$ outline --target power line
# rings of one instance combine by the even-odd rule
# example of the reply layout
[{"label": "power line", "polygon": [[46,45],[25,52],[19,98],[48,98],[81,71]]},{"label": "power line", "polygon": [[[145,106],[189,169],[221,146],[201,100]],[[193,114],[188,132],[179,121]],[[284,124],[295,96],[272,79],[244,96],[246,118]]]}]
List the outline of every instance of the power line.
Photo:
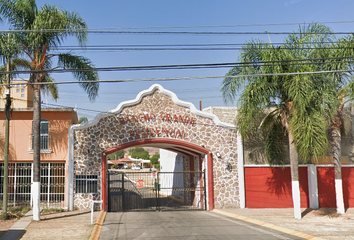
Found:
[{"label": "power line", "polygon": [[[60,50],[87,50],[94,49],[92,50],[109,49],[128,49],[132,48],[141,49],[147,48],[150,49],[161,48],[165,48],[169,49],[169,48],[184,47],[223,47],[227,46],[230,47],[236,46],[241,47],[248,43],[245,43],[220,43],[198,44],[129,44],[107,45],[85,45],[84,47],[77,45],[71,45],[65,46],[67,45],[56,46],[53,48]],[[339,41],[325,42],[312,41],[311,44],[318,44],[316,43],[325,44],[331,44],[340,43]],[[281,42],[276,43],[272,43],[271,45],[276,46],[281,46],[287,43]],[[270,45],[269,43],[263,42],[259,42],[258,45]],[[328,49],[342,49],[345,47],[332,47]],[[316,49],[319,47],[307,47],[304,49]],[[294,47],[292,48],[285,48],[288,49],[303,49],[300,47]],[[6,50],[9,48],[0,48],[2,50]],[[52,45],[48,47],[53,47]],[[308,45],[310,44],[305,44]]]},{"label": "power line", "polygon": [[[250,24],[246,24],[224,25],[207,25],[185,26],[158,26],[136,27],[125,27],[103,28],[81,28],[75,29],[76,32],[83,31],[93,31],[110,30],[139,29],[167,29],[190,28],[225,28],[244,27],[248,27],[271,26],[277,26],[298,25],[321,24],[343,24],[354,23],[354,21],[326,21],[322,22],[308,22],[286,23],[268,23]],[[48,29],[26,30],[16,30],[12,29],[14,30],[4,30],[0,31],[1,32],[11,33],[12,32],[47,32],[45,31],[52,32],[57,32],[70,31],[67,29]]]},{"label": "power line", "polygon": [[[278,76],[301,75],[318,74],[339,73],[347,73],[354,72],[354,70],[350,69],[348,70],[338,70],[320,71],[302,72],[280,73],[258,74],[234,75],[236,76],[211,76],[189,77],[183,77],[161,78],[153,78],[131,79],[127,79],[105,80],[97,80],[79,81],[75,81],[53,82],[46,82],[30,83],[26,82],[20,83],[22,82],[15,83],[18,84],[36,85],[63,84],[88,83],[103,83],[126,82],[130,82],[153,81],[166,81],[185,80],[218,79],[227,77],[228,78],[242,78],[251,77],[274,76]],[[0,84],[0,86],[4,86],[7,84]]]},{"label": "power line", "polygon": [[[89,51],[104,51],[108,52],[117,51],[238,51],[243,49],[243,47],[139,47],[88,47],[84,49],[77,47],[79,48],[62,48],[57,50],[59,50],[74,51],[72,50]],[[324,49],[321,47],[285,47],[281,49],[290,50],[305,50],[320,49]],[[332,50],[339,49],[353,49],[349,47],[327,47],[326,49]],[[268,47],[266,48],[262,48],[262,50],[271,49],[275,49],[272,47]]]},{"label": "power line", "polygon": [[[288,35],[292,34],[297,35],[301,35],[305,33],[293,32],[270,32],[266,31],[258,32],[215,32],[208,31],[210,32],[204,31],[195,32],[189,31],[122,31],[102,30],[88,30],[87,33],[102,34],[131,34],[154,35]],[[353,34],[353,32],[331,32],[313,33],[310,32],[305,34],[314,35],[346,35]],[[78,32],[76,31],[70,31],[73,32]],[[51,32],[50,29],[49,32]]]},{"label": "power line", "polygon": [[[299,32],[271,32],[267,31],[255,32],[239,32],[231,31],[227,32],[205,31],[198,31],[200,32],[194,31],[130,31],[96,30],[86,30],[87,33],[102,34],[131,34],[154,35],[163,35],[167,34],[178,35],[291,35],[289,34],[298,35],[302,35],[305,33]],[[18,33],[18,32],[22,33],[33,32],[42,33],[65,32],[71,32],[75,33],[79,32],[84,31],[79,29],[73,30],[61,29],[63,30],[53,29],[43,29],[39,30],[1,30],[0,33]],[[348,31],[350,32],[346,32],[325,32],[317,33],[319,32],[314,33],[308,32],[305,34],[311,35],[346,35],[353,34],[354,32]]]},{"label": "power line", "polygon": [[[106,29],[121,29],[119,30],[126,29],[156,29],[177,28],[222,28],[243,27],[251,27],[256,26],[254,27],[265,26],[279,26],[294,25],[298,25],[315,24],[313,23],[322,24],[341,24],[354,23],[354,21],[328,21],[326,22],[313,22],[307,23],[309,22],[291,23],[271,23],[251,24],[246,24],[226,25],[212,25],[182,26],[162,26],[142,27],[131,27],[111,28],[103,28]],[[95,28],[97,29],[93,29],[91,30],[96,30],[101,28]]]},{"label": "power line", "polygon": [[[330,60],[343,60],[348,59],[348,63],[352,62],[354,58],[354,56],[348,56],[346,57],[329,57],[325,58],[303,59],[286,60],[270,61],[248,62],[217,63],[205,64],[193,64],[171,65],[140,66],[120,67],[92,68],[78,69],[59,69],[37,70],[23,70],[7,72],[8,71],[0,71],[0,74],[22,74],[45,73],[60,73],[77,72],[98,71],[96,72],[105,71],[126,71],[149,70],[161,70],[188,69],[211,68],[219,68],[234,67],[236,66],[241,67],[245,67],[257,65],[267,66],[292,65],[292,63],[296,63],[297,65],[306,64],[330,64],[343,63],[338,61],[334,62],[317,62],[315,61]],[[275,65],[269,65],[273,63]]]}]

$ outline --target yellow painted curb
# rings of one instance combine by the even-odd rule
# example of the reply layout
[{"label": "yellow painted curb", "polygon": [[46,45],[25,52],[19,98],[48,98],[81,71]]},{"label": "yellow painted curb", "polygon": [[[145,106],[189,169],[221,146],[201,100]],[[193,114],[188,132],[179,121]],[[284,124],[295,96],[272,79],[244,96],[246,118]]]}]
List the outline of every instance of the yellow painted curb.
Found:
[{"label": "yellow painted curb", "polygon": [[325,240],[325,239],[300,232],[290,229],[272,224],[257,220],[239,215],[223,211],[218,209],[214,209],[213,212],[226,216],[238,219],[247,222],[255,224],[261,226],[284,233],[298,237],[309,240]]},{"label": "yellow painted curb", "polygon": [[99,215],[97,219],[92,233],[91,234],[90,240],[98,240],[100,236],[101,231],[106,215],[107,212],[102,210]]}]

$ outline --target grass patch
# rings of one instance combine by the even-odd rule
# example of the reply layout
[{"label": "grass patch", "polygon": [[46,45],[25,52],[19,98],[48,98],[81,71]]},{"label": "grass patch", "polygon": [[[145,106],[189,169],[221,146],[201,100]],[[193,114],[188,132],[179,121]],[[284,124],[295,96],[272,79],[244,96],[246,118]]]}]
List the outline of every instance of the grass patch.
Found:
[{"label": "grass patch", "polygon": [[17,207],[9,207],[7,210],[7,216],[3,213],[0,218],[2,220],[7,220],[16,218],[18,219],[22,217],[31,209],[30,206],[19,206]]},{"label": "grass patch", "polygon": [[46,214],[53,213],[57,213],[64,212],[64,209],[60,208],[44,208],[41,212]]}]

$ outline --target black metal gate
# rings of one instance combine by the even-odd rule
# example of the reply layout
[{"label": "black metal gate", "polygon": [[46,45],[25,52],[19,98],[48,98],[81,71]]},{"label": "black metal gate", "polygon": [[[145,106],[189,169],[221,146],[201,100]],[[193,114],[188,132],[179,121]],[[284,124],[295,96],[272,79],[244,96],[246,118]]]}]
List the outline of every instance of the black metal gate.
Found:
[{"label": "black metal gate", "polygon": [[148,172],[127,170],[123,171],[108,170],[108,211],[112,212],[119,211],[144,211],[189,210],[202,210],[206,209],[206,202],[205,171],[167,172]]}]

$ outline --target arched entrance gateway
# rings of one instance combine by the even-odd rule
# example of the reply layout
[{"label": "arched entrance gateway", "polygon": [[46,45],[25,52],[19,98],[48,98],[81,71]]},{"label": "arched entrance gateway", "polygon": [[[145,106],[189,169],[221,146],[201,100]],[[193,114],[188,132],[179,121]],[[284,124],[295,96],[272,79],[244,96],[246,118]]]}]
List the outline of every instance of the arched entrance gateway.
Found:
[{"label": "arched entrance gateway", "polygon": [[[107,163],[107,155],[119,150],[139,146],[155,147],[182,154],[183,171],[206,171],[206,179],[205,183],[192,172],[188,178],[190,188],[198,186],[206,190],[206,201],[208,209],[228,207],[240,207],[239,185],[237,165],[237,147],[238,139],[233,125],[221,122],[214,114],[199,111],[190,103],[180,101],[175,94],[165,89],[160,85],[154,84],[149,89],[139,93],[135,100],[123,102],[115,109],[107,113],[99,115],[87,125],[73,125],[69,131],[69,190],[68,205],[70,211],[75,207],[81,209],[90,208],[93,200],[102,200],[102,209],[107,210],[109,202],[108,194],[109,182]],[[137,179],[128,181],[138,184]],[[191,194],[192,198],[198,196]]]}]

